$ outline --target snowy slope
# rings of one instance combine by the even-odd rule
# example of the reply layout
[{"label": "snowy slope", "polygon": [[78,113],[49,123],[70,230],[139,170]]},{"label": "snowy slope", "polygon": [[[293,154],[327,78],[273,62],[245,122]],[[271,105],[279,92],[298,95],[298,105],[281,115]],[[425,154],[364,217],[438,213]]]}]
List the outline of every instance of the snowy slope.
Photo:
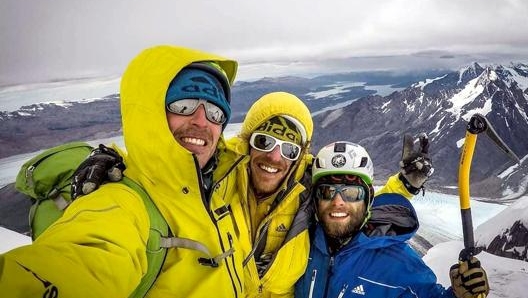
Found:
[{"label": "snowy slope", "polygon": [[17,110],[23,106],[39,103],[47,103],[52,102],[58,104],[64,104],[72,100],[77,101],[96,99],[100,99],[107,95],[119,93],[120,78],[102,78],[98,79],[94,79],[78,80],[48,83],[19,85],[10,87],[0,88],[0,111],[5,111],[12,112]]},{"label": "snowy slope", "polygon": [[[526,285],[528,282],[528,262],[519,261],[497,256],[484,252],[477,255],[487,273],[490,286],[490,292],[487,298],[527,298]],[[447,287],[450,283],[448,274],[450,266],[454,264],[458,257],[459,252],[463,247],[463,242],[457,241],[451,241],[439,244],[430,249],[427,254],[423,257],[424,262],[434,271],[440,283]]]},{"label": "snowy slope", "polygon": [[[484,268],[486,269],[491,287],[489,298],[507,297],[510,298],[526,298],[525,286],[528,282],[528,262],[525,262],[496,256],[483,252],[477,256],[481,261]],[[438,282],[442,284],[446,287],[450,285],[448,274],[450,266],[457,261],[459,252],[463,247],[463,241],[450,241],[440,243],[431,248],[423,258],[426,263],[434,271],[438,278]],[[430,221],[438,217],[439,206],[444,206],[447,210],[440,216],[452,219],[459,218],[459,210],[449,205],[448,201],[440,202],[430,202],[433,208],[427,208],[426,199],[418,203],[422,206],[417,207],[420,217],[420,221]],[[0,227],[0,253],[19,246],[31,243],[30,238]],[[494,218],[494,222],[501,223],[508,220],[501,217],[518,216],[520,215],[510,212],[506,212],[508,208]],[[489,225],[483,224],[477,228],[476,235],[494,233],[496,229],[492,227],[488,229]],[[449,221],[438,221],[436,227],[441,230],[448,230],[456,226]],[[487,209],[491,204],[475,206],[474,213],[479,214],[489,213]],[[526,206],[522,206],[521,210],[526,210]],[[525,200],[528,206],[528,196]]]}]

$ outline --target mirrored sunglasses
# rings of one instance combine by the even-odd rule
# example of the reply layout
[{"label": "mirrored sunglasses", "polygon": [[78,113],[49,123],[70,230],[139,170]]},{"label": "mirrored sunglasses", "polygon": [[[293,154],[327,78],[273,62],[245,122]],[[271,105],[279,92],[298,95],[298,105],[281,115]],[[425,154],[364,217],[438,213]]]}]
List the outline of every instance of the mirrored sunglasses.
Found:
[{"label": "mirrored sunglasses", "polygon": [[178,100],[168,105],[167,106],[167,110],[172,113],[186,116],[191,115],[197,110],[200,105],[204,106],[206,114],[206,118],[212,123],[221,125],[225,123],[227,119],[222,109],[216,105],[206,100],[202,99],[181,99],[183,100]]},{"label": "mirrored sunglasses", "polygon": [[298,159],[301,151],[301,147],[293,142],[283,141],[269,135],[261,133],[253,133],[250,138],[250,145],[255,149],[264,152],[271,152],[278,144],[280,147],[281,156],[291,161],[294,161]]},{"label": "mirrored sunglasses", "polygon": [[365,200],[367,196],[367,192],[363,186],[356,185],[338,184],[321,184],[316,187],[315,192],[315,196],[318,200],[329,201],[333,200],[338,193],[339,193],[344,201],[349,202],[353,202]]}]

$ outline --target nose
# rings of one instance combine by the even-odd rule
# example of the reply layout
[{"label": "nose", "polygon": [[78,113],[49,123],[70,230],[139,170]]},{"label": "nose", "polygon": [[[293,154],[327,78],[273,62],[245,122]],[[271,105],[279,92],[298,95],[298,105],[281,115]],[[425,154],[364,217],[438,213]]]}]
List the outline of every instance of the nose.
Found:
[{"label": "nose", "polygon": [[203,104],[200,104],[200,105],[197,109],[191,116],[191,123],[197,126],[202,127],[206,127],[208,122],[208,120],[206,116],[206,113],[205,108]]},{"label": "nose", "polygon": [[337,193],[334,198],[333,198],[331,202],[332,202],[332,205],[337,206],[341,206],[345,204],[345,202],[342,197],[340,193]]},{"label": "nose", "polygon": [[282,157],[280,151],[281,150],[280,145],[276,145],[273,150],[267,153],[268,158],[273,161],[279,162],[280,161]]}]

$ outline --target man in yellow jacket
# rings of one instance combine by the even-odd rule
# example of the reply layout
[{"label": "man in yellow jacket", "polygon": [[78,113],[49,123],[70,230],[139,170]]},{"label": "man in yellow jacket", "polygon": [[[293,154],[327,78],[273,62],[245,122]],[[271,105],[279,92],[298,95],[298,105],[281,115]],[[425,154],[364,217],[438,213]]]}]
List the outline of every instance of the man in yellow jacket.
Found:
[{"label": "man in yellow jacket", "polygon": [[[309,250],[309,240],[308,229],[312,213],[309,195],[309,178],[303,182],[307,166],[311,164],[312,156],[308,153],[313,131],[313,124],[310,112],[304,103],[294,95],[283,92],[275,92],[263,96],[255,102],[249,110],[243,123],[240,134],[228,141],[228,148],[237,154],[248,156],[237,166],[237,177],[239,192],[245,199],[241,199],[242,212],[245,216],[246,230],[241,231],[241,241],[245,242],[244,237],[251,243],[251,248],[244,262],[246,278],[247,297],[293,297],[294,284],[305,271]],[[234,208],[233,213],[240,212]]]},{"label": "man in yellow jacket", "polygon": [[[207,251],[183,248],[169,249],[162,270],[147,296],[152,297],[242,297],[244,287],[242,261],[247,245],[242,247],[237,236],[236,215],[231,214],[229,206],[238,204],[230,194],[234,191],[234,180],[224,179],[234,160],[226,150],[222,132],[230,115],[229,90],[236,74],[237,62],[214,55],[194,50],[167,46],[158,46],[144,51],[131,62],[123,75],[121,85],[121,108],[124,138],[127,150],[125,161],[127,165],[126,175],[144,188],[167,222],[173,234],[200,243]],[[149,218],[140,196],[122,183],[110,183],[71,204],[60,219],[47,229],[33,244],[15,249],[0,256],[0,297],[128,297],[134,290],[147,270],[146,243],[149,236]]]}]

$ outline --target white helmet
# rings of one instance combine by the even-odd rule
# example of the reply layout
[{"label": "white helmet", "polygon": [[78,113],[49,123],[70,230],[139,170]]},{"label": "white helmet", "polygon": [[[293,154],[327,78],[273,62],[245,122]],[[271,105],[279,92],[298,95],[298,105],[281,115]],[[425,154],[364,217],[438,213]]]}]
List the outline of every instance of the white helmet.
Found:
[{"label": "white helmet", "polygon": [[367,151],[361,146],[354,143],[343,141],[332,143],[322,148],[317,155],[312,166],[312,182],[316,182],[320,178],[324,176],[336,174],[346,174],[359,176],[367,185],[372,185],[373,177],[373,163]]}]

